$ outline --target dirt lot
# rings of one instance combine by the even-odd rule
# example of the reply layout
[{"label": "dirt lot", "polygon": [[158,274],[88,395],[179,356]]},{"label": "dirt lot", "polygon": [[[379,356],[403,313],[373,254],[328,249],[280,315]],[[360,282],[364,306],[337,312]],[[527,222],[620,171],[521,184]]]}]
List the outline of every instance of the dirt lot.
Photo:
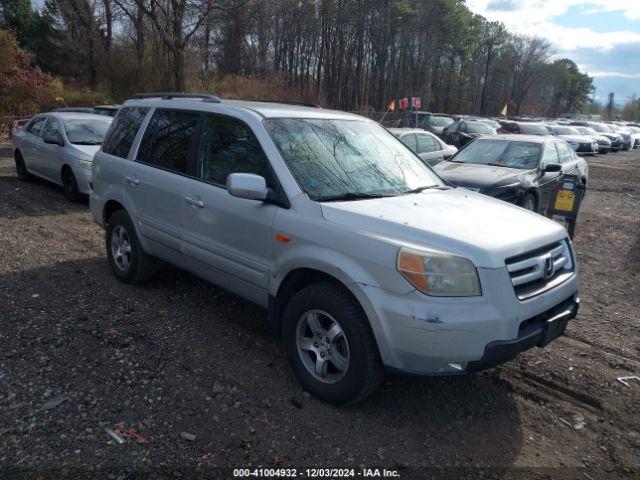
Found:
[{"label": "dirt lot", "polygon": [[[408,476],[414,467],[484,467],[479,471],[497,473],[487,467],[519,467],[518,473],[528,477],[562,473],[583,478],[640,478],[640,382],[625,387],[616,377],[640,374],[640,150],[590,159],[591,177],[574,244],[581,269],[582,309],[565,336],[544,350],[534,349],[505,366],[479,374],[453,378],[389,377],[379,392],[362,405],[339,409],[324,405],[301,391],[288,366],[282,348],[266,334],[265,312],[240,299],[177,269],[164,268],[150,284],[136,288],[116,282],[105,259],[103,232],[93,224],[86,204],[67,203],[61,189],[41,182],[21,183],[16,177],[10,144],[0,143],[0,466],[10,474],[50,472],[49,478],[82,473],[102,478],[123,478],[135,472],[152,472],[154,476],[191,477],[195,471],[221,474],[210,467],[291,467],[386,466]],[[150,443],[115,444],[103,430],[121,425],[144,436]]]}]

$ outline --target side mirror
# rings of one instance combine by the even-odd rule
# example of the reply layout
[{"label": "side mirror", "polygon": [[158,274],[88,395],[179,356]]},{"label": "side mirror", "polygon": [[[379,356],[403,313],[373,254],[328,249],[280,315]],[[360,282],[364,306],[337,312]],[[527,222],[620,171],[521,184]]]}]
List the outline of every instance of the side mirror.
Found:
[{"label": "side mirror", "polygon": [[543,169],[543,173],[561,172],[562,168],[560,164],[554,163],[550,163],[552,164],[547,164]]},{"label": "side mirror", "polygon": [[229,194],[235,197],[251,200],[266,200],[268,196],[268,191],[264,177],[255,174],[245,173],[234,173],[227,176],[226,186]]},{"label": "side mirror", "polygon": [[60,146],[64,146],[64,142],[61,138],[50,135],[48,135],[43,138],[44,143],[49,144],[54,144]]}]

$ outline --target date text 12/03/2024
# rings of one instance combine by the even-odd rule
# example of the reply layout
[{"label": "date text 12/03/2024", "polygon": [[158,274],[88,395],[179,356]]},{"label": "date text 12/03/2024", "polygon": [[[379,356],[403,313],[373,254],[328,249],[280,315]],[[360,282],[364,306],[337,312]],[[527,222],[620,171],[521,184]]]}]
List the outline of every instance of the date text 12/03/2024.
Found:
[{"label": "date text 12/03/2024", "polygon": [[309,468],[305,469],[287,468],[260,468],[254,469],[245,468],[241,469],[233,469],[233,477],[251,477],[274,478],[278,477],[287,478],[346,478],[351,477],[374,478],[399,478],[400,476],[397,470],[381,468],[364,468],[360,469],[348,468],[344,469],[340,468]]}]

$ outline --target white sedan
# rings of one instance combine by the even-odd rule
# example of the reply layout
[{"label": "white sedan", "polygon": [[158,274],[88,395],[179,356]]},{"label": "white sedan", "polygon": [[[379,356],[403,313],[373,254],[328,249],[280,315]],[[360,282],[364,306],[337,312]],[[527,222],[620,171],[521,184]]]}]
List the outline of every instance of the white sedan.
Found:
[{"label": "white sedan", "polygon": [[91,192],[91,168],[94,155],[99,149],[112,121],[111,117],[93,114],[66,112],[52,112],[36,115],[25,128],[18,130],[13,137],[16,168],[19,179],[27,181],[33,175],[63,186],[66,196],[73,201],[79,201]]},{"label": "white sedan", "polygon": [[391,128],[388,130],[410,149],[415,153],[428,165],[433,166],[453,156],[458,150],[455,146],[449,145],[436,136],[424,130],[407,128]]}]

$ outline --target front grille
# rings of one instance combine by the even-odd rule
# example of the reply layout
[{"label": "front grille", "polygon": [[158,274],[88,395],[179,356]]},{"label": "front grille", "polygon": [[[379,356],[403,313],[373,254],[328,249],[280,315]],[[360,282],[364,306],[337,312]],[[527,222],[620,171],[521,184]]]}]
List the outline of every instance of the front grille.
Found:
[{"label": "front grille", "polygon": [[536,296],[557,286],[565,281],[573,275],[575,269],[570,247],[568,242],[564,240],[531,251],[523,254],[508,258],[505,262],[508,271],[516,294],[519,299],[524,300]]}]

